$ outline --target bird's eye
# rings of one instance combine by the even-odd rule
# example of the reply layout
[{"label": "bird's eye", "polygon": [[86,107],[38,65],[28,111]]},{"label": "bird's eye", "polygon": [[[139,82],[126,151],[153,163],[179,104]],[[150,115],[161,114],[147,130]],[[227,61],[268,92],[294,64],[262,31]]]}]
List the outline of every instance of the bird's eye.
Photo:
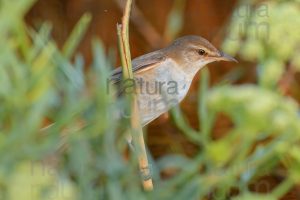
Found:
[{"label": "bird's eye", "polygon": [[206,55],[206,51],[202,49],[199,49],[198,52],[198,54],[202,56]]}]

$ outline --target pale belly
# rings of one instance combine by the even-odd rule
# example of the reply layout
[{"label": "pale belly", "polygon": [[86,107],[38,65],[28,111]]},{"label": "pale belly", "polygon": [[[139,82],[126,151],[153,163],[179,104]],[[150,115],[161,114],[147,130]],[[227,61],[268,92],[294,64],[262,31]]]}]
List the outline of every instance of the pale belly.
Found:
[{"label": "pale belly", "polygon": [[137,84],[138,91],[137,95],[138,99],[139,110],[141,118],[141,122],[143,126],[155,119],[162,114],[166,112],[172,107],[176,105],[183,100],[187,93],[190,87],[191,81],[184,72],[177,68],[173,66],[173,63],[169,61],[164,63],[166,64],[154,68],[146,74],[144,72],[142,78],[138,73],[135,76],[137,80],[136,84]]}]

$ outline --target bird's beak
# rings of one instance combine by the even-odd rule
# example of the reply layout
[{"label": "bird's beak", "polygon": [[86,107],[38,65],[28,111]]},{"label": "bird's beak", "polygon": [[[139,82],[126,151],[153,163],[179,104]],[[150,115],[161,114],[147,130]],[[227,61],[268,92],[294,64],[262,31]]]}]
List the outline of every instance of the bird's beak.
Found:
[{"label": "bird's beak", "polygon": [[219,61],[225,61],[234,62],[238,63],[238,61],[234,58],[232,56],[225,54],[227,53],[221,52],[220,51],[220,56],[218,58]]}]

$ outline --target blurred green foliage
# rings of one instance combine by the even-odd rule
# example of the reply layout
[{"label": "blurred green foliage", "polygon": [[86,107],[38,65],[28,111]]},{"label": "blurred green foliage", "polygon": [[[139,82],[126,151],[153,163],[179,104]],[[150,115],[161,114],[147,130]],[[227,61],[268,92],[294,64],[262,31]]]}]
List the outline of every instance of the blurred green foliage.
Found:
[{"label": "blurred green foliage", "polygon": [[[201,131],[195,130],[189,126],[179,108],[172,110],[174,121],[187,137],[201,149],[192,159],[181,155],[168,155],[152,163],[155,191],[147,192],[142,190],[137,162],[134,156],[123,156],[128,144],[119,130],[128,123],[114,119],[114,113],[128,105],[107,93],[107,77],[111,67],[100,42],[93,41],[94,63],[84,72],[84,60],[80,55],[73,57],[74,51],[90,20],[90,15],[83,15],[66,43],[60,51],[51,37],[51,26],[44,24],[37,32],[27,27],[23,20],[25,14],[32,4],[32,0],[21,0],[17,1],[3,0],[0,5],[0,159],[0,199],[22,199],[26,200],[43,199],[111,199],[115,200],[126,199],[228,199],[233,190],[239,191],[235,195],[235,199],[249,200],[256,199],[270,200],[279,198],[300,181],[300,129],[299,106],[293,99],[283,96],[276,88],[288,62],[296,71],[300,68],[299,57],[299,1],[264,1],[268,13],[262,20],[255,9],[263,9],[253,0],[246,5],[250,11],[246,18],[233,16],[229,35],[224,45],[225,51],[238,54],[244,59],[257,63],[259,84],[255,85],[229,86],[218,86],[208,89],[209,75],[207,70],[203,70],[199,95],[200,102],[198,109]],[[267,194],[252,193],[248,186],[265,175],[274,175],[279,165],[285,171],[279,175],[284,180]],[[210,135],[218,113],[226,114],[232,121],[234,125],[227,135],[215,141]],[[251,26],[244,21],[251,20],[258,22],[265,20],[270,31],[255,38],[251,33]],[[163,180],[158,174],[176,168],[176,176]],[[242,34],[234,35],[241,22],[247,28]]]},{"label": "blurred green foliage", "polygon": [[299,60],[300,51],[299,47],[300,41],[300,13],[299,8],[300,2],[296,0],[292,1],[274,1],[241,1],[241,3],[233,15],[231,25],[229,28],[230,32],[224,44],[224,49],[233,55],[239,53],[242,59],[258,63],[258,71],[259,85],[271,89],[275,89],[277,83],[285,71],[286,63],[288,63],[297,71],[299,71],[300,65],[300,58]]}]

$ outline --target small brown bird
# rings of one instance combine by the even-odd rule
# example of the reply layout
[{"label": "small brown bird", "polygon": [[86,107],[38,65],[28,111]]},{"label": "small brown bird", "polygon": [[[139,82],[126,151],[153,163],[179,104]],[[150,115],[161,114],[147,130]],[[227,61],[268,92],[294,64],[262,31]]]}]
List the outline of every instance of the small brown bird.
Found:
[{"label": "small brown bird", "polygon": [[216,61],[232,61],[237,62],[237,60],[215,48],[212,44],[202,37],[196,36],[185,36],[176,40],[169,46],[165,48],[146,54],[134,59],[132,63],[135,80],[131,82],[127,80],[122,81],[122,68],[118,68],[114,70],[111,76],[111,81],[114,83],[121,84],[122,92],[131,91],[133,86],[134,86],[137,96],[142,126],[146,125],[158,117],[183,100],[187,93],[194,77],[199,70],[207,64]]}]

